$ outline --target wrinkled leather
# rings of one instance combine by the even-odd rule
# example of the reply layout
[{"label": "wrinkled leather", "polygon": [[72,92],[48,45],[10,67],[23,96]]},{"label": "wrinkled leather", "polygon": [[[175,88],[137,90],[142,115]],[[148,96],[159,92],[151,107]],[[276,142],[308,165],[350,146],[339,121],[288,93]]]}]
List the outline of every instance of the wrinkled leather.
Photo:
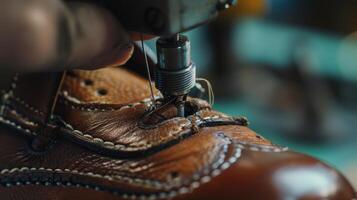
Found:
[{"label": "wrinkled leather", "polygon": [[[334,169],[314,158],[293,152],[284,147],[276,146],[248,128],[246,119],[242,117],[231,117],[213,110],[206,101],[190,98],[187,106],[191,108],[191,114],[184,118],[174,117],[176,110],[172,106],[157,115],[144,116],[150,108],[149,93],[146,81],[124,70],[111,68],[93,71],[69,71],[65,76],[61,73],[15,75],[10,78],[6,76],[0,84],[2,92],[0,136],[0,199],[173,199],[337,199],[351,199],[355,198],[353,189],[346,179]],[[33,147],[38,143],[48,144],[42,151],[34,151]]]}]

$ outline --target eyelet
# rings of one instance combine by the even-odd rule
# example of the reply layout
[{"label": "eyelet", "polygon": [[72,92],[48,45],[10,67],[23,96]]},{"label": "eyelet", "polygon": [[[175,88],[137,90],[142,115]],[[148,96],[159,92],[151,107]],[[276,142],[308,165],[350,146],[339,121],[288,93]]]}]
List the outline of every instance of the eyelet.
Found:
[{"label": "eyelet", "polygon": [[108,91],[106,89],[100,88],[101,89],[97,89],[97,94],[100,96],[104,96],[108,94]]},{"label": "eyelet", "polygon": [[83,82],[84,85],[86,86],[90,86],[94,84],[94,82],[93,81],[89,79],[85,79]]}]

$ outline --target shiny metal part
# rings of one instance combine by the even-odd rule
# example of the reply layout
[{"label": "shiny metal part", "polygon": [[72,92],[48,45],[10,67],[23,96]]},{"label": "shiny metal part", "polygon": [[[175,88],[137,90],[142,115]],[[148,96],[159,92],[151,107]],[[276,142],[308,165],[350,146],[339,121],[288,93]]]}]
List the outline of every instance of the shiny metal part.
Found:
[{"label": "shiny metal part", "polygon": [[236,0],[100,0],[96,0],[95,2],[112,11],[117,17],[126,30],[153,35],[162,36],[168,36],[190,30],[209,22],[218,15],[219,12],[235,4]]},{"label": "shiny metal part", "polygon": [[176,34],[170,37],[161,37],[157,42],[157,50],[158,64],[155,71],[155,80],[156,86],[161,92],[164,96],[164,99],[171,99],[176,97],[177,101],[175,102],[177,109],[178,116],[185,116],[184,106],[184,102],[188,93],[195,86],[196,82],[196,69],[195,65],[191,62],[191,49],[190,42],[186,36]]},{"label": "shiny metal part", "polygon": [[148,78],[149,85],[151,96],[151,98],[152,104],[151,104],[153,108],[156,108],[156,102],[155,100],[153,88],[151,74],[149,64],[146,52],[143,38],[143,34],[139,35],[141,36],[141,41],[142,49],[144,56],[145,62]]},{"label": "shiny metal part", "polygon": [[181,117],[185,117],[185,108],[186,94],[185,96],[181,96],[177,97],[176,102],[175,100],[176,104],[177,112],[177,116]]}]

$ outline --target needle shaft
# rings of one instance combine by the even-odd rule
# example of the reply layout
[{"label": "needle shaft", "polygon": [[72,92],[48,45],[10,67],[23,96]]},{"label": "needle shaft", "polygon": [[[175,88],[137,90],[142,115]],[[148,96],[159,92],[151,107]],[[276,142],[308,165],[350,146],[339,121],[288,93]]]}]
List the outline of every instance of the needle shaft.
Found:
[{"label": "needle shaft", "polygon": [[151,74],[149,66],[149,64],[145,48],[144,39],[143,41],[143,36],[141,33],[141,43],[142,49],[144,56],[147,72],[149,84],[151,96],[152,105],[155,109],[156,106],[154,94],[152,81]]}]

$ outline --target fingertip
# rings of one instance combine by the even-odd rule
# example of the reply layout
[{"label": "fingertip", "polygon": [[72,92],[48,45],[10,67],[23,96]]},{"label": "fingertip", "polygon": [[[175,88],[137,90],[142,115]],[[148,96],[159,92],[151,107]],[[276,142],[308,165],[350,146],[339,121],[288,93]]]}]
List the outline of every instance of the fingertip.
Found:
[{"label": "fingertip", "polygon": [[125,64],[132,54],[133,52],[133,46],[132,41],[128,33],[111,13],[105,9],[90,4],[82,3],[73,3],[70,7],[79,28],[73,30],[77,31],[77,34],[73,34],[74,40],[70,60],[70,68],[92,69],[115,65],[120,65]]},{"label": "fingertip", "polygon": [[124,65],[131,57],[132,56],[134,51],[134,47],[132,43],[128,43],[130,44],[121,45],[109,53],[105,54],[103,57],[97,58],[90,63],[87,64],[80,68],[85,69],[97,69],[107,67],[111,67]]},{"label": "fingertip", "polygon": [[123,47],[121,47],[117,50],[113,51],[114,52],[110,55],[108,55],[108,59],[107,62],[103,62],[103,65],[101,66],[107,67],[120,66],[126,64],[133,54],[134,50],[134,45],[131,43]]}]

